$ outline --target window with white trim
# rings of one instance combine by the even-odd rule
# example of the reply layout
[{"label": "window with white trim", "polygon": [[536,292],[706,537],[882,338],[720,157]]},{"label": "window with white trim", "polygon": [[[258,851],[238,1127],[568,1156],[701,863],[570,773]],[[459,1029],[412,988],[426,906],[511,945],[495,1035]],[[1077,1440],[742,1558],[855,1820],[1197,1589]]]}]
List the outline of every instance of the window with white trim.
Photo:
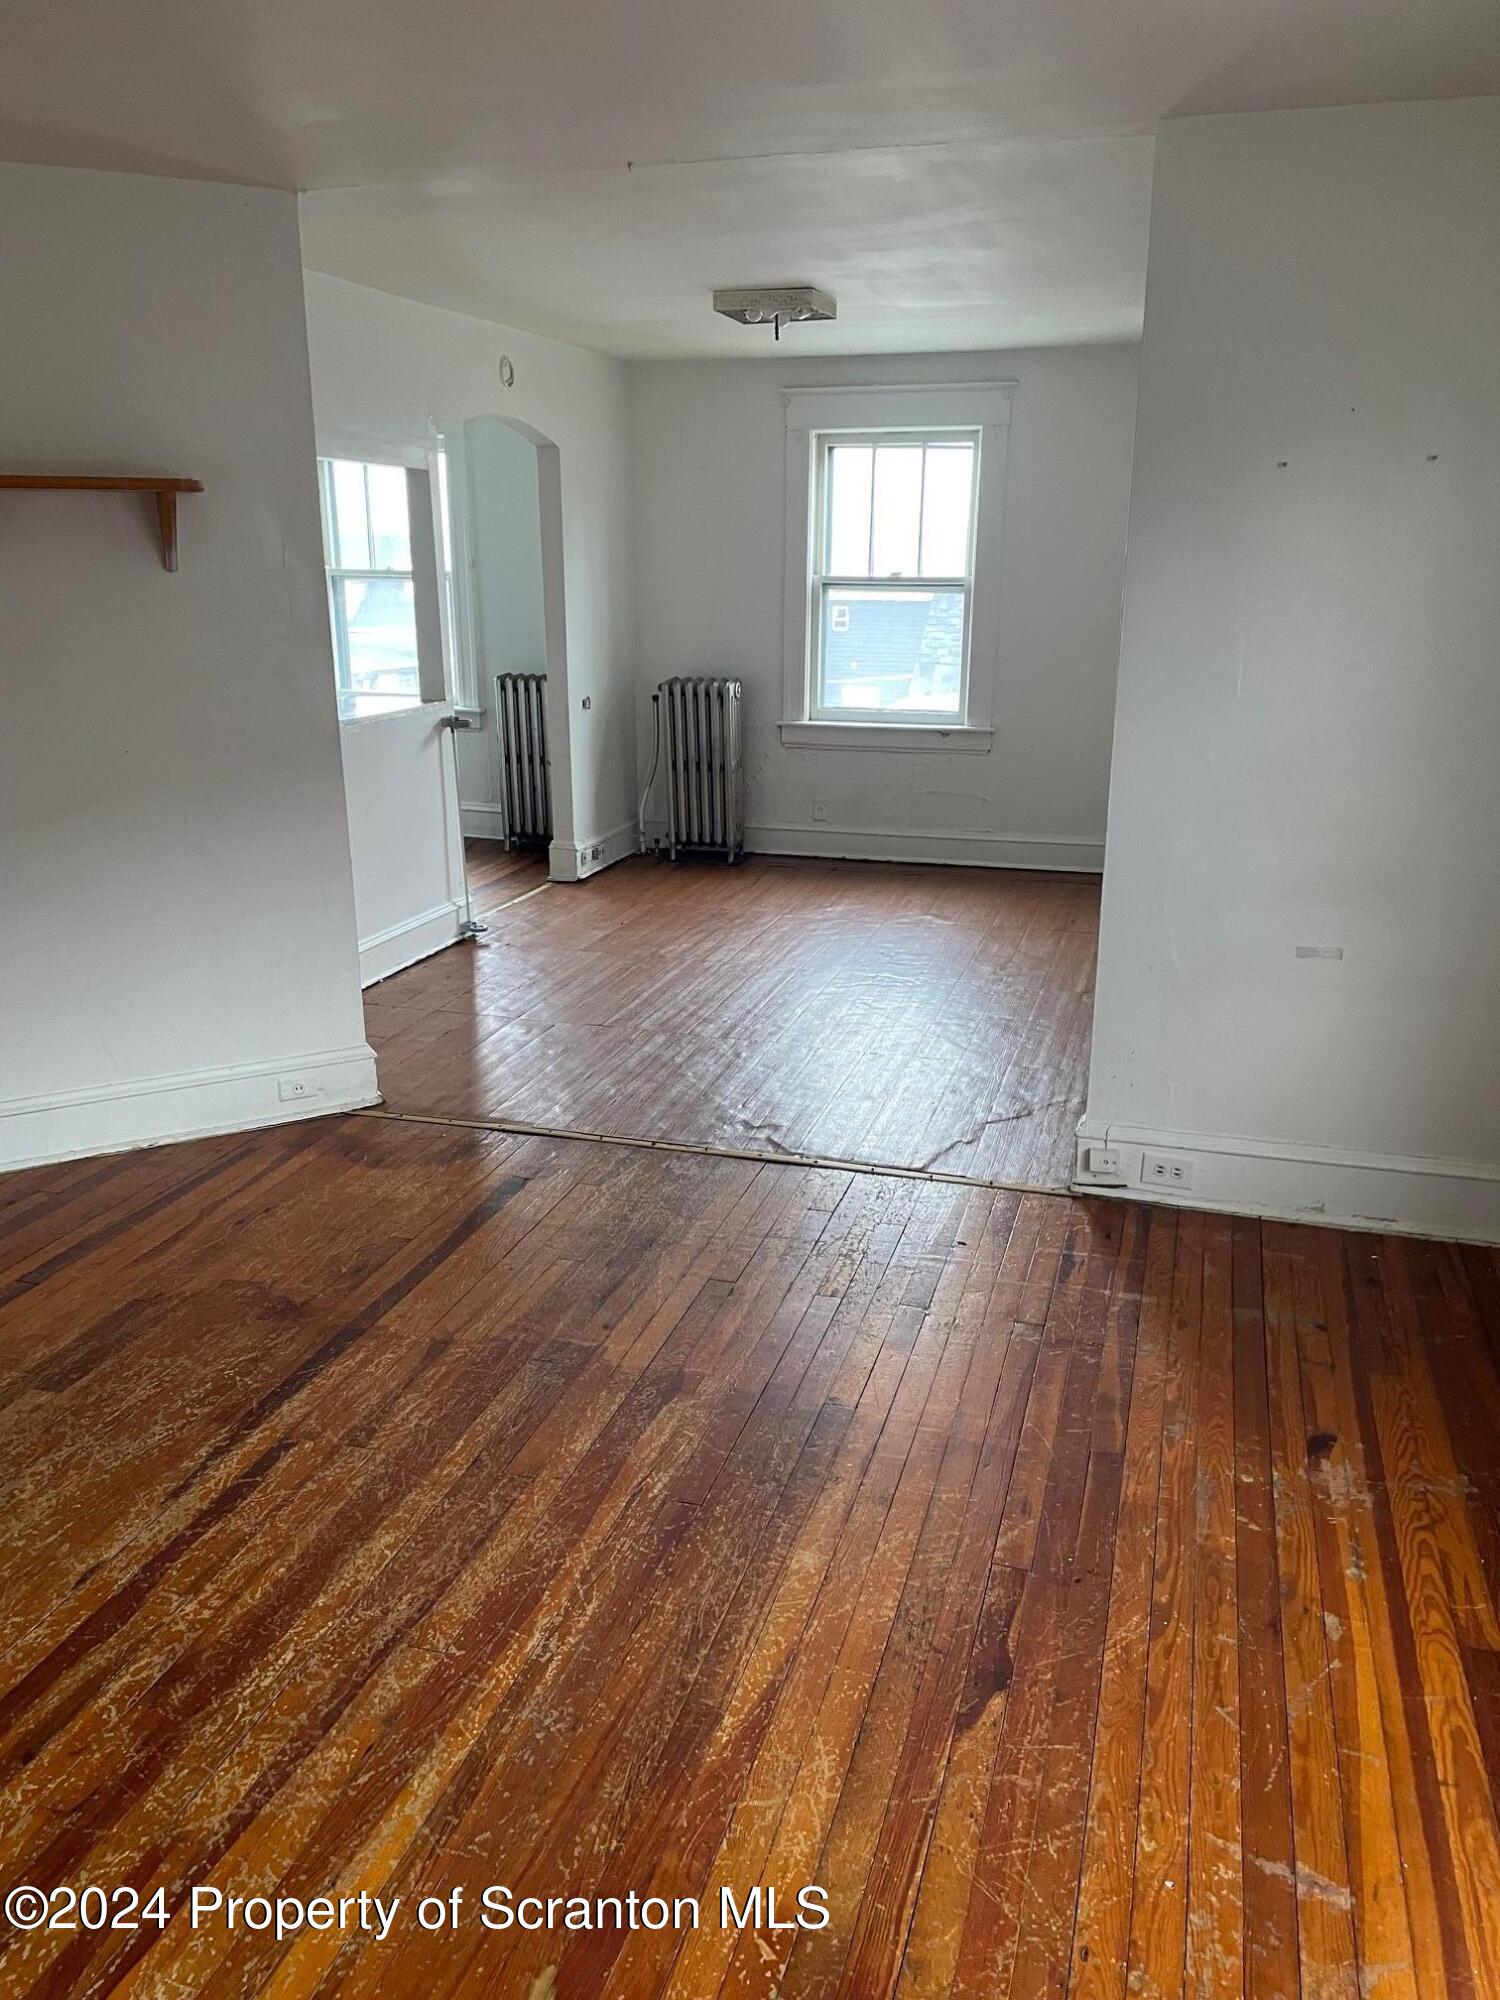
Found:
[{"label": "window with white trim", "polygon": [[992,745],[1004,650],[1000,561],[1006,452],[1014,382],[883,385],[845,384],[786,388],[784,692],[781,740],[826,748],[988,752]]},{"label": "window with white trim", "polygon": [[406,468],[401,466],[340,459],[319,459],[327,577],[337,686],[342,708],[367,714],[411,705],[421,700],[410,511]]},{"label": "window with white trim", "polygon": [[810,586],[810,716],[815,720],[962,723],[966,717],[980,432],[883,430],[864,434],[814,433],[815,508]]}]

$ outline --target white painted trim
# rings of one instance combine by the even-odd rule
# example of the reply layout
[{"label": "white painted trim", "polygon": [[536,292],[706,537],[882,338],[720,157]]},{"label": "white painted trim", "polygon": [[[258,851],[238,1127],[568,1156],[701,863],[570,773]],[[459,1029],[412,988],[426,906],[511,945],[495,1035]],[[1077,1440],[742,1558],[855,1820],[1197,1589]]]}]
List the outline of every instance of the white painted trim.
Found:
[{"label": "white painted trim", "polygon": [[841,429],[861,432],[888,428],[953,426],[979,432],[979,462],[965,683],[967,692],[966,727],[993,730],[1003,637],[1000,591],[1007,451],[1014,380],[970,384],[810,387],[786,389],[784,487],[783,728],[811,726],[810,631],[811,581],[816,514],[814,438],[818,433]]},{"label": "white painted trim", "polygon": [[[924,424],[972,426],[979,422],[1008,421],[1009,407],[1019,383],[1019,378],[995,378],[989,380],[918,383],[791,385],[782,387],[788,425],[815,429],[838,428],[879,428]],[[878,399],[879,414],[868,427],[857,425],[852,415],[863,398]]]},{"label": "white painted trim", "polygon": [[995,732],[991,727],[862,723],[840,723],[824,720],[785,721],[779,726],[782,743],[795,747],[834,750],[852,749],[867,752],[989,754]]},{"label": "white painted trim", "polygon": [[[1089,1120],[1087,1114],[1078,1126],[1078,1166],[1073,1185],[1080,1191],[1132,1200],[1148,1199],[1172,1206],[1336,1227],[1500,1244],[1500,1165],[1459,1159],[1392,1155]],[[1179,1195],[1163,1187],[1142,1185],[1142,1154],[1148,1150],[1181,1154],[1193,1163],[1193,1188]],[[1120,1151],[1124,1187],[1093,1183],[1083,1167],[1084,1147],[1104,1144]]]},{"label": "white painted trim", "polygon": [[[289,1054],[273,1061],[199,1070],[0,1102],[0,1169],[11,1169],[277,1124],[379,1103],[374,1051],[364,1042],[344,1048]],[[309,1082],[317,1095],[288,1103],[278,1096],[278,1081],[289,1076]]]},{"label": "white painted trim", "polygon": [[431,723],[450,711],[446,700],[432,700],[413,699],[399,706],[362,714],[340,715],[339,725],[342,730],[362,730],[396,723],[417,716],[424,716]]},{"label": "white painted trim", "polygon": [[452,900],[433,907],[360,941],[359,948],[361,986],[367,987],[457,941],[465,907],[461,901]]},{"label": "white painted trim", "polygon": [[783,515],[784,537],[783,688],[782,721],[788,723],[807,721],[810,705],[809,666],[812,542],[816,512],[814,491],[815,459],[811,425],[791,423],[792,409],[789,404],[785,449]]},{"label": "white painted trim", "polygon": [[505,816],[503,804],[497,802],[475,801],[462,803],[460,810],[463,834],[468,837],[502,841],[505,835]]},{"label": "white painted trim", "polygon": [[[466,429],[462,422],[443,427],[433,422],[428,441],[428,456],[433,495],[440,494],[439,457],[446,458],[449,547],[453,562],[452,618],[445,590],[439,593],[445,640],[445,673],[456,711],[467,712],[470,699],[477,706],[481,700],[476,632],[475,599],[477,586],[471,528],[472,504]],[[440,518],[435,522],[439,576],[444,568]]]},{"label": "white painted trim", "polygon": [[1098,874],[1103,864],[1103,841],[1077,837],[1039,837],[1013,834],[923,833],[891,829],[837,829],[824,824],[804,825],[781,823],[746,826],[746,847],[748,852],[834,859],[843,858]]},{"label": "white painted trim", "polygon": [[424,701],[450,702],[443,627],[443,593],[439,561],[438,530],[434,514],[432,478],[424,462],[423,468],[406,467],[409,534],[412,564],[413,602],[420,690]]},{"label": "white painted trim", "polygon": [[632,820],[582,842],[553,841],[549,849],[549,875],[554,882],[580,882],[637,852],[637,824]]},{"label": "white painted trim", "polygon": [[566,840],[574,834],[575,790],[572,702],[567,621],[566,552],[560,451],[556,445],[518,421],[501,418],[536,442],[541,545],[546,692],[544,702],[550,772],[552,820],[555,834]]}]

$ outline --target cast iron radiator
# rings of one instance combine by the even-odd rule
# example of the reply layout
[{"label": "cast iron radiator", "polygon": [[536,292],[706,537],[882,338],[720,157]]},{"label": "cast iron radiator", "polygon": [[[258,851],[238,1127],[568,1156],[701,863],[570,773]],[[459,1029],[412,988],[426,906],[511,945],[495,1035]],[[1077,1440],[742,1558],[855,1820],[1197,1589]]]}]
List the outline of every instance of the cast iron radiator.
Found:
[{"label": "cast iron radiator", "polygon": [[737,679],[679,676],[660,683],[655,698],[665,731],[669,854],[675,861],[680,851],[721,855],[732,863],[743,850],[742,717],[742,683]]},{"label": "cast iron radiator", "polygon": [[497,746],[505,847],[547,846],[553,836],[545,708],[546,675],[542,674],[500,674],[495,677],[495,707]]}]

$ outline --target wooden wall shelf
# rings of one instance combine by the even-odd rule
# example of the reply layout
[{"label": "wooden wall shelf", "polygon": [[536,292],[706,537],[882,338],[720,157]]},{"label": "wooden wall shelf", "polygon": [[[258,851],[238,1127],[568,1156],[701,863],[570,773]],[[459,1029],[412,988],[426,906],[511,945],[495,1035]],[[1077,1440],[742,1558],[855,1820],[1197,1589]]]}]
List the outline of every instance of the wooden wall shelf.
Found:
[{"label": "wooden wall shelf", "polygon": [[177,496],[183,492],[203,492],[202,482],[195,479],[169,476],[79,475],[0,473],[0,490],[85,491],[147,492],[155,495],[163,565],[166,570],[175,571],[178,566],[177,523]]}]

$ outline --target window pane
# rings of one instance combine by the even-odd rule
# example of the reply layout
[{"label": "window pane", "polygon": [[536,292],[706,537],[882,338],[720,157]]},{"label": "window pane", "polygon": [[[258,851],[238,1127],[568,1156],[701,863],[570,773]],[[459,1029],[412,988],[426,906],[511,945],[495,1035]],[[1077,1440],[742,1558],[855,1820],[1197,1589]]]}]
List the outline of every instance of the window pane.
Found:
[{"label": "window pane", "polygon": [[971,443],[930,445],[926,450],[923,501],[920,573],[925,576],[954,577],[968,574],[974,462],[974,448]]},{"label": "window pane", "polygon": [[367,467],[371,540],[373,557],[369,567],[407,571],[412,570],[406,476],[404,468],[372,464]]},{"label": "window pane", "polygon": [[366,568],[375,566],[371,562],[364,475],[365,467],[357,462],[333,460],[331,464],[334,504],[333,567]]},{"label": "window pane", "polygon": [[873,512],[874,520],[871,574],[880,577],[917,575],[923,453],[922,446],[881,446],[875,448]]},{"label": "window pane", "polygon": [[337,578],[333,586],[338,594],[335,612],[340,625],[346,674],[339,684],[357,693],[419,695],[419,687],[413,587],[409,579],[374,579]]},{"label": "window pane", "polygon": [[899,714],[904,711],[959,716],[961,692],[965,605],[962,591],[843,589],[831,587],[824,591],[820,643],[820,708]]},{"label": "window pane", "polygon": [[833,446],[828,451],[828,572],[836,575],[869,576],[870,523],[873,452],[870,446]]}]

